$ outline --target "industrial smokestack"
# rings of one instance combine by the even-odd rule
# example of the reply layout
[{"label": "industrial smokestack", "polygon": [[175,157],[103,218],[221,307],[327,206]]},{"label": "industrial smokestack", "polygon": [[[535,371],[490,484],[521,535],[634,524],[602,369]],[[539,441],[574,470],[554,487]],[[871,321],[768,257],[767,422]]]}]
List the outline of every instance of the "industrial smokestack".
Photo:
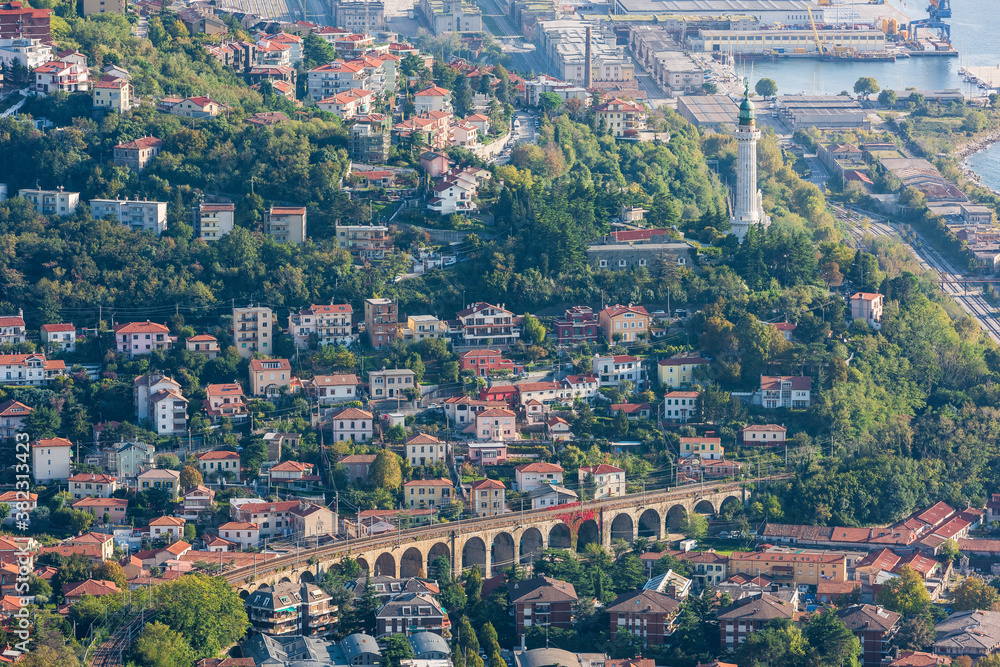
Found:
[{"label": "industrial smokestack", "polygon": [[586,30],[585,59],[584,80],[584,88],[589,89],[592,85],[592,27],[587,25]]}]

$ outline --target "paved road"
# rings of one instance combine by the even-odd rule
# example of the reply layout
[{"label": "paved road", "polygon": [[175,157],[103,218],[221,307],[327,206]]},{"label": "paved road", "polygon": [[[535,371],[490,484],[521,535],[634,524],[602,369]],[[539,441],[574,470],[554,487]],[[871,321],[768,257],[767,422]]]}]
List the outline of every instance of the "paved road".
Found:
[{"label": "paved road", "polygon": [[[944,257],[917,232],[915,244],[902,239],[896,226],[883,216],[851,207],[850,209],[834,206],[836,217],[848,223],[851,236],[857,243],[866,235],[894,237],[902,242],[914,255],[924,269],[935,272],[941,280],[950,280],[977,279],[977,276],[968,276],[957,270],[951,262]],[[939,287],[966,311],[994,341],[1000,343],[1000,322],[997,318],[997,310],[982,295],[978,287],[972,286],[971,290],[960,284],[943,284]],[[859,226],[865,217],[870,221],[867,230],[861,230]]]},{"label": "paved road", "polygon": [[526,75],[531,72],[537,74],[544,73],[548,71],[545,63],[533,44],[524,40],[520,29],[507,13],[504,4],[501,0],[477,0],[477,4],[485,16],[491,17],[490,21],[483,20],[484,27],[502,44],[505,53],[509,54],[512,58],[511,67],[514,71]]}]

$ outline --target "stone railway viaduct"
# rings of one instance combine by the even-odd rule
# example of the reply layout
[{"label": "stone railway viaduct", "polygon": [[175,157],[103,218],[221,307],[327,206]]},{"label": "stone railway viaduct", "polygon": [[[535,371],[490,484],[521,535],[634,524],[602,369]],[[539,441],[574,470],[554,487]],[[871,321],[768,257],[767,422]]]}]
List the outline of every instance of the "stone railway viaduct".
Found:
[{"label": "stone railway viaduct", "polygon": [[487,577],[516,563],[527,563],[547,548],[582,549],[586,544],[594,543],[609,547],[614,538],[630,542],[639,537],[657,539],[678,528],[688,513],[717,514],[726,504],[747,502],[747,488],[757,482],[776,480],[773,475],[769,480],[754,480],[702,487],[684,487],[537,510],[423,526],[363,539],[344,541],[309,549],[303,548],[267,561],[221,573],[243,598],[264,585],[317,580],[330,567],[349,555],[374,576],[408,577],[430,572],[434,559],[444,555],[451,562],[454,576],[477,565]]}]

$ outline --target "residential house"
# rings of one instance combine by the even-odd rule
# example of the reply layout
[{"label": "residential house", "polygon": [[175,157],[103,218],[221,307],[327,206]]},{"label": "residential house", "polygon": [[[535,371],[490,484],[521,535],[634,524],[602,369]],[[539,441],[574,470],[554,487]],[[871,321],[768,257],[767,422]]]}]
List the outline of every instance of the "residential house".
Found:
[{"label": "residential house", "polygon": [[133,322],[115,325],[113,329],[116,342],[116,350],[131,357],[150,354],[155,350],[170,350],[177,337],[171,336],[169,329],[165,324],[151,323],[148,319],[146,322]]},{"label": "residential house", "polygon": [[114,161],[117,166],[126,167],[138,172],[142,171],[149,162],[157,156],[165,144],[162,140],[151,136],[146,136],[133,141],[119,144],[114,147]]},{"label": "residential house", "polygon": [[168,494],[170,501],[175,503],[179,501],[179,482],[180,472],[173,470],[152,468],[144,471],[137,476],[137,486],[139,491],[146,491],[152,489],[160,489],[164,491]]},{"label": "residential house", "polygon": [[811,403],[811,378],[803,376],[762,376],[760,388],[762,406],[769,409],[782,408],[804,409],[809,407]]},{"label": "residential house", "polygon": [[238,452],[225,450],[215,450],[196,455],[197,463],[205,479],[222,478],[239,483],[241,479],[241,460]]},{"label": "residential house", "polygon": [[444,400],[443,405],[447,423],[458,426],[470,424],[475,421],[475,414],[483,410],[495,407],[495,402],[491,401],[473,399],[464,395],[456,397],[450,397]]},{"label": "residential house", "polygon": [[553,324],[558,345],[576,345],[583,342],[592,343],[597,342],[601,335],[599,320],[597,316],[589,306],[575,306],[566,310],[562,319],[556,319]]},{"label": "residential house", "polygon": [[110,472],[125,480],[135,480],[139,473],[146,469],[154,467],[155,446],[139,441],[132,442],[121,442],[114,444],[107,454],[107,467]]},{"label": "residential house", "polygon": [[301,438],[301,434],[297,433],[282,433],[270,431],[263,435],[264,442],[268,449],[267,454],[267,462],[275,463],[281,460],[281,455],[283,447],[289,447],[298,448]]},{"label": "residential house", "polygon": [[350,129],[350,135],[348,139],[348,146],[349,156],[353,160],[368,164],[382,164],[387,161],[391,144],[390,120],[383,114],[368,114],[355,117],[354,124]]},{"label": "residential house", "polygon": [[505,497],[506,487],[500,480],[484,479],[472,483],[470,487],[470,501],[473,506],[474,513],[479,517],[494,516],[500,515],[506,512]]},{"label": "residential house", "polygon": [[456,169],[444,175],[442,179],[434,185],[432,198],[428,202],[428,210],[444,215],[461,212],[471,213],[479,210],[475,200],[480,182],[491,179],[490,173],[484,170],[470,167],[463,169]]},{"label": "residential house", "polygon": [[626,495],[626,481],[624,469],[608,464],[600,464],[595,466],[583,466],[578,469],[578,481],[581,486],[593,484],[593,493],[592,498],[595,500],[608,497],[618,497]]},{"label": "residential house", "polygon": [[681,437],[679,444],[679,454],[681,458],[690,457],[695,457],[703,459],[718,460],[724,459],[724,448],[721,444],[721,439],[716,437]]},{"label": "residential house", "polygon": [[546,429],[550,437],[554,441],[560,441],[573,440],[573,436],[569,422],[560,417],[551,417],[546,422]]},{"label": "residential house", "polygon": [[270,468],[268,472],[269,485],[273,487],[282,487],[292,489],[310,489],[320,483],[320,477],[313,473],[314,465],[295,461],[285,461]]},{"label": "residential house", "polygon": [[307,233],[307,207],[283,207],[271,206],[264,216],[264,231],[278,243],[291,243],[299,245],[305,242]]},{"label": "residential house", "polygon": [[645,308],[641,306],[635,306],[631,304],[624,306],[616,304],[605,308],[599,312],[599,326],[608,344],[620,341],[626,343],[638,341],[640,335],[645,335],[649,329],[650,317]]},{"label": "residential house", "polygon": [[[66,192],[61,186],[54,190],[48,190],[24,188],[18,190],[18,196],[28,200],[40,215],[58,215],[62,217],[74,214],[79,202],[79,192]],[[4,326],[1,322],[0,326]]]},{"label": "residential house", "polygon": [[220,525],[218,531],[221,538],[238,545],[243,549],[249,547],[255,547],[259,544],[260,532],[260,525],[250,522],[228,522]]},{"label": "residential house", "polygon": [[166,538],[170,544],[183,538],[184,532],[185,520],[181,518],[172,516],[162,516],[149,521],[147,532],[151,541],[160,538]]},{"label": "residential house", "polygon": [[876,329],[880,329],[884,304],[884,296],[877,293],[873,293],[857,292],[850,297],[852,320],[865,322],[868,326]]},{"label": "residential house", "polygon": [[839,610],[835,613],[846,627],[854,633],[860,641],[862,649],[861,664],[865,667],[879,667],[889,653],[890,645],[899,625],[901,615],[878,606],[863,604],[854,604]]},{"label": "residential house", "polygon": [[376,455],[349,455],[340,459],[339,464],[344,465],[347,470],[347,475],[349,482],[360,484],[367,484],[369,468],[376,458]]},{"label": "residential house", "polygon": [[331,535],[338,532],[338,515],[321,504],[311,503],[300,500],[297,506],[293,507],[289,512],[292,530],[296,534],[306,537],[311,536]]},{"label": "residential house", "polygon": [[371,84],[369,76],[365,70],[364,63],[356,61],[346,62],[342,60],[335,60],[308,71],[307,76],[308,90],[313,99],[318,100],[327,99],[339,93],[354,89],[368,90]]},{"label": "residential house", "polygon": [[229,383],[225,384],[211,384],[206,387],[206,399],[203,403],[203,407],[213,424],[221,423],[223,419],[228,419],[235,423],[242,423],[248,420],[249,414],[242,388],[237,383]]},{"label": "residential house", "polygon": [[623,412],[628,420],[648,419],[654,415],[654,409],[652,405],[648,403],[623,403],[621,404],[612,404],[610,407],[611,412],[616,415],[619,412]]},{"label": "residential house", "polygon": [[209,203],[201,202],[192,209],[195,237],[207,243],[211,243],[232,232],[235,226],[234,216],[235,212],[235,205],[231,203]]},{"label": "residential house", "polygon": [[68,478],[69,491],[74,499],[88,497],[109,498],[119,487],[118,481],[116,477],[104,474],[86,473],[79,473]]},{"label": "residential house", "polygon": [[388,601],[376,614],[377,635],[381,637],[396,634],[403,634],[408,637],[417,632],[431,632],[444,635],[450,633],[451,623],[447,614],[434,596],[423,593],[404,593]]},{"label": "residential house", "polygon": [[686,423],[690,420],[698,417],[698,400],[701,393],[693,391],[671,391],[666,394],[664,400],[664,409],[663,418],[667,421],[671,421],[679,423]]},{"label": "residential house", "polygon": [[166,230],[167,220],[167,203],[146,200],[98,199],[91,199],[90,204],[93,219],[110,217],[136,232],[147,231],[151,232],[158,236]]},{"label": "residential house", "polygon": [[562,382],[564,387],[564,400],[571,401],[576,399],[587,400],[600,395],[599,389],[600,383],[599,377],[592,375],[569,375],[563,378]]},{"label": "residential house", "polygon": [[396,339],[399,320],[398,315],[398,304],[387,298],[370,298],[365,300],[365,328],[368,335],[370,345],[377,349],[388,347]]},{"label": "residential house", "polygon": [[713,550],[701,552],[687,552],[677,557],[687,563],[691,571],[691,580],[700,587],[715,586],[727,578],[728,557],[718,554]]},{"label": "residential house", "polygon": [[389,228],[384,225],[336,225],[336,239],[338,248],[346,250],[355,258],[361,261],[368,260],[381,260],[393,253],[393,238],[389,233]]},{"label": "residential house", "polygon": [[518,374],[523,372],[523,367],[517,365],[511,360],[503,358],[501,350],[479,349],[474,349],[460,354],[460,370],[472,370],[478,377],[486,377],[491,374],[499,372],[506,372],[512,374]]},{"label": "residential house", "polygon": [[215,117],[224,111],[228,111],[229,107],[221,103],[212,100],[206,96],[198,96],[183,99],[171,105],[169,109],[169,113],[190,118],[201,119]]},{"label": "residential house", "polygon": [[218,340],[213,336],[206,334],[200,334],[186,339],[185,344],[188,351],[200,354],[211,360],[218,356],[220,352],[220,348]]},{"label": "residential house", "polygon": [[111,524],[121,525],[126,524],[128,500],[123,498],[85,497],[72,502],[72,509],[90,512],[99,522],[103,522],[106,514]]},{"label": "residential house", "polygon": [[67,481],[71,475],[71,462],[73,450],[73,443],[64,438],[51,438],[47,439],[40,439],[32,443],[33,466],[32,473],[35,483],[42,484],[53,481]]},{"label": "residential house", "polygon": [[404,446],[405,457],[410,463],[412,467],[432,467],[442,464],[446,464],[449,447],[447,443],[431,435],[423,433],[418,433],[405,441]]},{"label": "residential house", "polygon": [[112,581],[89,579],[82,582],[68,583],[63,585],[63,596],[67,605],[70,606],[80,601],[84,596],[100,597],[116,595],[121,595],[123,591]]},{"label": "residential house", "polygon": [[648,646],[661,645],[673,634],[681,604],[680,600],[658,591],[642,589],[621,595],[607,606],[610,626],[610,639],[614,640],[618,632],[626,631]]},{"label": "residential house", "polygon": [[451,91],[437,86],[432,86],[418,92],[414,96],[415,109],[417,114],[425,113],[433,111],[441,111],[452,113],[451,99],[452,95]]},{"label": "residential house", "polygon": [[181,394],[179,382],[157,373],[137,377],[133,382],[133,398],[138,421],[149,420],[154,423],[157,434],[166,436],[187,433],[187,408],[188,400]]},{"label": "residential house", "polygon": [[272,398],[282,395],[282,389],[289,388],[292,380],[290,362],[286,359],[250,359],[249,371],[251,391],[252,396],[263,396],[267,398]]},{"label": "residential house", "polygon": [[557,485],[545,485],[536,488],[528,493],[528,497],[531,502],[531,509],[538,509],[580,502],[577,493],[564,487]]},{"label": "residential house", "polygon": [[551,405],[562,402],[566,397],[566,390],[563,383],[552,381],[544,382],[522,382],[515,385],[518,404],[524,407],[525,411],[528,415],[546,413]]},{"label": "residential house", "polygon": [[[337,624],[336,606],[332,604],[332,598],[317,585],[310,583],[285,582],[270,586],[263,586],[245,600],[252,631],[268,637],[327,637],[335,631]],[[260,664],[277,665],[275,661],[269,660]],[[295,654],[282,651],[283,655],[290,657]],[[251,657],[251,665],[257,664]]]},{"label": "residential house", "polygon": [[333,438],[336,441],[345,441],[366,442],[372,438],[373,430],[373,416],[371,412],[352,407],[342,409],[331,414],[330,419]]},{"label": "residential house", "polygon": [[311,392],[319,405],[329,405],[358,399],[358,389],[359,381],[356,375],[347,374],[345,375],[316,375],[311,381],[307,381]]},{"label": "residential house", "polygon": [[465,123],[472,126],[478,131],[478,136],[483,137],[489,135],[490,121],[489,116],[480,113],[476,113],[469,116],[464,119]]},{"label": "residential house", "polygon": [[578,600],[574,586],[570,583],[544,576],[538,576],[531,579],[511,582],[507,585],[509,597],[514,611],[516,637],[522,637],[530,627],[554,628],[568,630],[574,629],[574,607]]},{"label": "residential house", "polygon": [[215,495],[215,491],[204,485],[200,484],[184,492],[181,498],[181,507],[177,510],[176,515],[186,520],[193,521],[199,521],[203,515],[211,516],[213,509]]},{"label": "residential house", "polygon": [[372,112],[375,101],[375,92],[358,88],[353,88],[320,100],[316,103],[320,109],[334,114],[343,120],[349,120],[359,115],[365,115]]},{"label": "residential house", "polygon": [[103,76],[92,86],[92,106],[96,109],[106,109],[120,113],[124,113],[132,108],[134,97],[134,88],[128,79],[118,78],[111,76]]},{"label": "residential house", "polygon": [[273,314],[270,308],[261,306],[249,306],[244,308],[233,308],[233,339],[241,357],[248,358],[259,352],[268,356],[273,350]]},{"label": "residential house", "polygon": [[23,310],[19,309],[18,316],[0,316],[0,343],[4,344],[21,343],[25,342],[26,327],[23,318]]},{"label": "residential house", "polygon": [[740,646],[751,633],[757,632],[770,622],[777,619],[793,620],[796,609],[795,604],[766,593],[759,593],[749,595],[718,611],[722,647],[731,652]]},{"label": "residential house", "polygon": [[508,458],[508,451],[506,442],[497,442],[477,443],[473,442],[468,444],[469,460],[473,464],[482,466],[493,465],[500,465],[506,463]]},{"label": "residential house", "polygon": [[9,399],[0,404],[0,437],[5,438],[12,438],[24,430],[24,420],[34,409],[13,399]]},{"label": "residential house", "polygon": [[415,372],[409,369],[383,369],[379,371],[369,371],[369,395],[372,400],[394,399],[406,400],[406,390],[418,388]]},{"label": "residential house", "polygon": [[602,387],[609,386],[619,387],[625,382],[630,382],[635,389],[642,389],[646,382],[646,374],[642,359],[629,355],[613,355],[603,356],[595,353],[592,362],[593,373],[598,376]]},{"label": "residential house", "polygon": [[451,502],[453,497],[454,487],[450,480],[444,479],[428,479],[424,480],[414,480],[403,484],[403,499],[404,505],[410,508],[440,507]]},{"label": "residential house", "polygon": [[405,326],[401,326],[398,331],[405,342],[415,342],[426,339],[439,338],[445,338],[448,333],[447,323],[432,315],[413,315],[407,317],[407,321]]},{"label": "residential house", "polygon": [[426,151],[419,156],[419,164],[422,171],[432,178],[436,178],[442,176],[451,170],[451,162],[448,154],[431,151]]},{"label": "residential house", "polygon": [[887,667],[949,667],[952,661],[950,657],[925,652],[915,651],[899,651],[897,658],[887,662]]},{"label": "residential house", "polygon": [[33,93],[44,96],[62,92],[70,93],[77,92],[87,92],[90,88],[90,76],[86,63],[62,60],[53,60],[33,70],[33,81],[30,88]]},{"label": "residential house", "polygon": [[451,123],[452,145],[461,148],[472,149],[479,144],[479,129],[474,125],[463,120],[456,120]]},{"label": "residential house", "polygon": [[352,322],[353,308],[348,304],[313,305],[297,313],[293,312],[289,315],[288,330],[298,348],[307,349],[314,334],[317,347],[323,347],[329,345],[351,345],[356,339],[352,332]]},{"label": "residential house", "polygon": [[752,576],[765,575],[784,585],[809,586],[815,587],[822,581],[846,582],[846,557],[843,553],[823,552],[789,553],[784,551],[776,552],[733,552],[730,556],[728,571],[730,575],[739,574]]},{"label": "residential house", "polygon": [[505,441],[518,439],[516,427],[516,415],[513,411],[503,408],[493,408],[479,412],[476,416],[476,426],[475,431],[477,439],[483,441]]},{"label": "residential house", "polygon": [[618,98],[614,98],[595,107],[594,111],[599,124],[603,123],[614,137],[637,137],[640,131],[645,130],[647,115],[645,108],[636,103],[627,101]]},{"label": "residential house", "polygon": [[259,538],[268,538],[281,537],[291,534],[293,522],[291,514],[292,510],[299,507],[299,501],[295,500],[270,502],[258,498],[230,499],[230,520],[235,522],[256,524],[259,528]]},{"label": "residential house", "polygon": [[934,626],[936,639],[933,645],[934,653],[952,658],[963,655],[975,659],[998,652],[1000,648],[1000,612],[992,611],[976,610],[972,611],[958,611]]},{"label": "residential house", "polygon": [[[34,39],[18,36],[7,36],[0,39],[0,64],[12,67],[16,62],[30,70],[45,64],[53,59],[53,50],[51,45],[39,39]],[[5,31],[0,26],[0,35]],[[0,14],[0,21],[3,21],[3,14]]]},{"label": "residential house", "polygon": [[743,446],[757,446],[761,445],[772,446],[781,446],[785,444],[787,430],[784,426],[773,424],[767,424],[765,425],[749,425],[740,430],[741,438]]},{"label": "residential house", "polygon": [[[34,353],[32,354],[0,354],[0,384],[17,386],[22,385],[30,385],[34,386],[46,384],[55,378],[66,375],[66,366],[63,360],[47,360],[44,354]],[[1,321],[10,318],[0,318]]]},{"label": "residential house", "polygon": [[697,357],[678,357],[657,361],[657,374],[659,383],[661,387],[673,388],[693,384],[695,370],[703,367],[709,363],[708,359]]},{"label": "residential house", "polygon": [[504,308],[504,304],[494,305],[483,302],[478,302],[456,314],[461,326],[461,336],[459,344],[463,346],[488,348],[492,345],[503,346],[513,345],[520,337],[519,322],[515,322],[515,317],[512,312]]},{"label": "residential house", "polygon": [[57,353],[61,351],[69,352],[73,352],[75,348],[76,338],[76,327],[72,324],[57,323],[55,324],[45,324],[41,326],[41,336],[43,345],[48,353]]},{"label": "residential house", "polygon": [[515,490],[519,492],[529,492],[540,487],[563,484],[563,468],[557,464],[542,461],[520,465],[515,468]]}]

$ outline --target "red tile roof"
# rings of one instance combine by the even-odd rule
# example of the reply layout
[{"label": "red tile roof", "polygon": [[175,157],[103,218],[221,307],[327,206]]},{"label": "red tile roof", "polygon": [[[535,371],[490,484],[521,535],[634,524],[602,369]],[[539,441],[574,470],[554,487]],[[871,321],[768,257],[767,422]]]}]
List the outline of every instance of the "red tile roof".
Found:
[{"label": "red tile roof", "polygon": [[75,332],[75,325],[69,324],[55,323],[57,324],[45,324],[40,327],[42,331],[55,333],[56,332]]},{"label": "red tile roof", "polygon": [[233,451],[219,450],[214,450],[196,455],[196,459],[200,461],[205,460],[216,460],[239,459],[240,457],[239,453]]},{"label": "red tile roof", "polygon": [[118,149],[139,150],[153,148],[159,148],[163,146],[165,142],[157,138],[151,136],[147,136],[133,141],[120,144],[114,147]]}]

